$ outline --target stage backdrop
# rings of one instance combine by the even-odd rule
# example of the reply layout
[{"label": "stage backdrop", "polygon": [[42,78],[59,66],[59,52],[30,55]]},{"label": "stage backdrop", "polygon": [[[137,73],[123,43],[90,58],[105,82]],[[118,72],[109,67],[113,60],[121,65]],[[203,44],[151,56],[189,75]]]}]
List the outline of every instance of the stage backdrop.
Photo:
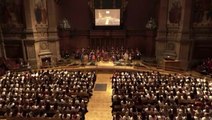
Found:
[{"label": "stage backdrop", "polygon": [[[147,22],[151,17],[156,19],[157,22],[158,9],[159,7],[159,1],[157,0],[128,0],[128,4],[127,5],[125,14],[123,19],[124,19],[123,29],[126,30],[126,47],[134,48],[138,48],[142,50],[143,50],[144,53],[147,47],[154,47],[154,44],[148,44],[152,46],[148,46],[146,37],[146,30],[145,26]],[[58,22],[65,18],[69,20],[72,30],[71,35],[66,36],[65,39],[61,38],[61,43],[63,48],[72,49],[80,48],[89,46],[89,35],[90,35],[89,31],[92,30],[91,23],[93,22],[91,16],[90,9],[88,5],[88,0],[65,0],[59,5],[58,6],[58,14],[59,12]],[[109,6],[113,4],[114,3],[107,2],[109,3],[104,3],[103,6]],[[118,7],[122,4],[118,2],[114,5]],[[97,0],[94,5],[98,5],[100,1]],[[62,42],[65,41],[64,43]]]}]

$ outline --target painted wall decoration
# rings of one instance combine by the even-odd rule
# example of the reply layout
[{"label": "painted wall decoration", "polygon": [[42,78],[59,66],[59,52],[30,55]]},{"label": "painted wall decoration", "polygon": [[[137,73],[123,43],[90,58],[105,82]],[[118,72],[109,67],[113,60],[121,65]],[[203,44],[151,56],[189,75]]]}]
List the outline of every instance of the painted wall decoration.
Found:
[{"label": "painted wall decoration", "polygon": [[194,0],[192,8],[193,10],[192,9],[193,22],[194,24],[207,25],[212,25],[212,0]]},{"label": "painted wall decoration", "polygon": [[182,8],[181,1],[179,0],[169,0],[169,14],[168,12],[169,19],[169,23],[172,23],[179,24],[181,19],[181,14]]},{"label": "painted wall decoration", "polygon": [[39,24],[47,24],[47,6],[46,2],[48,1],[44,0],[35,0],[35,10],[34,8],[35,15],[35,19],[38,25]]},{"label": "painted wall decoration", "polygon": [[24,24],[24,20],[23,19],[24,15],[23,8],[24,10],[23,4],[23,0],[1,0],[0,3],[0,22],[3,26],[7,27],[11,27],[15,28],[19,27],[19,26]]}]

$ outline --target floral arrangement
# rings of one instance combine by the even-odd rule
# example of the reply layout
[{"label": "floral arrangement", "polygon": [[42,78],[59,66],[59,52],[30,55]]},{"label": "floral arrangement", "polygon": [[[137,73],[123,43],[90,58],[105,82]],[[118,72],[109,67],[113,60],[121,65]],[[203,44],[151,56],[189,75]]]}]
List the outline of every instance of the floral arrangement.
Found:
[{"label": "floral arrangement", "polygon": [[146,28],[150,30],[155,30],[157,27],[155,20],[152,18],[150,18],[146,25]]}]

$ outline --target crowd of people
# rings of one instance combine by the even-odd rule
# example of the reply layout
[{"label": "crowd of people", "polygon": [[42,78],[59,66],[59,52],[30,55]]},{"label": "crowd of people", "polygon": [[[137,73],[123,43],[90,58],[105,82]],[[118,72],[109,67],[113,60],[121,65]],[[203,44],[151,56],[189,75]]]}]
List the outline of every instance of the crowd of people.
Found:
[{"label": "crowd of people", "polygon": [[[209,81],[204,78],[196,78],[192,76],[187,76],[179,74],[162,74],[156,71],[150,72],[145,71],[141,72],[115,72],[112,77],[112,108],[113,120],[185,120],[183,119],[192,120],[208,120],[212,119],[212,81]],[[39,70],[37,71],[20,72],[20,73],[8,71],[5,75],[0,78],[0,116],[7,117],[39,118],[45,118],[47,117],[59,119],[84,120],[87,112],[87,104],[92,95],[92,91],[96,80],[96,72],[69,71],[65,70]]]},{"label": "crowd of people", "polygon": [[82,61],[86,60],[87,61],[95,61],[93,62],[100,61],[118,61],[122,60],[125,61],[140,60],[141,56],[141,53],[139,49],[126,49],[122,47],[120,48],[113,48],[113,47],[110,49],[84,49],[86,48],[79,49],[73,52],[74,53],[70,55],[70,53],[66,51],[65,53],[64,51],[62,57],[66,58],[71,57],[69,56],[73,55],[75,59],[80,59]]},{"label": "crowd of people", "polygon": [[195,78],[191,76],[186,76],[178,74],[162,74],[158,72],[152,72],[115,72],[112,77],[112,90],[113,88],[112,97],[112,106],[113,120],[212,120],[212,82],[202,78]]},{"label": "crowd of people", "polygon": [[202,62],[201,65],[200,64],[197,68],[197,72],[198,71],[203,74],[205,75],[209,75],[210,73],[212,76],[212,58],[208,58]]},{"label": "crowd of people", "polygon": [[92,90],[94,86],[96,80],[96,76],[95,72],[82,72],[78,71],[76,72],[72,72],[65,70],[41,70],[37,71],[32,71],[19,73],[13,72],[7,72],[5,75],[1,77],[0,82],[0,116],[7,117],[15,117],[32,118],[47,117],[63,119],[80,120],[84,120],[87,109],[87,104],[91,95],[92,95]]}]

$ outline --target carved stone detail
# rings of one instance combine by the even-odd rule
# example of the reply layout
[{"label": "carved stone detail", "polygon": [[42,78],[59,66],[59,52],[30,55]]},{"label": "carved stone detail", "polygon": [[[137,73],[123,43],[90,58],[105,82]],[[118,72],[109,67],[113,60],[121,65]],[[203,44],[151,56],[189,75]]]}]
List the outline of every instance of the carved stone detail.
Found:
[{"label": "carved stone detail", "polygon": [[45,42],[41,42],[40,45],[40,49],[43,50],[47,50],[48,48],[48,42],[46,40]]}]

